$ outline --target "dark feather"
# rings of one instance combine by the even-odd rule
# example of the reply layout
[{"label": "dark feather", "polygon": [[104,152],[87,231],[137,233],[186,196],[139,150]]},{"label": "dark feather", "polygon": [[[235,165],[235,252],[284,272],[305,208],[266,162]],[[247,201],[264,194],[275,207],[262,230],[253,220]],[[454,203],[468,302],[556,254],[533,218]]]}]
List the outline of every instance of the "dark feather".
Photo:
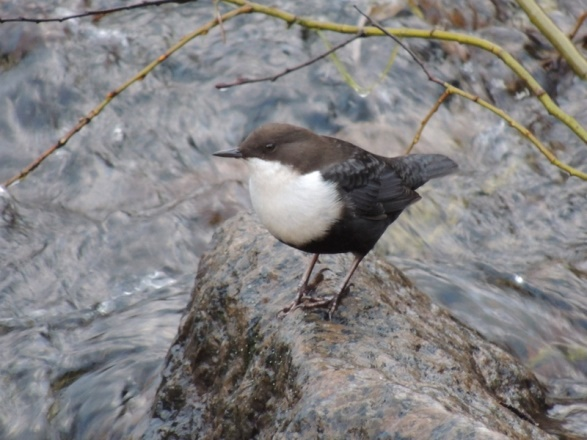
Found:
[{"label": "dark feather", "polygon": [[383,158],[389,165],[397,173],[408,188],[415,190],[431,179],[441,177],[452,173],[456,171],[458,167],[456,163],[444,155],[436,154],[415,154],[413,155],[401,156],[393,158]]},{"label": "dark feather", "polygon": [[318,171],[325,180],[335,183],[343,203],[342,217],[333,223],[327,232],[319,231],[314,239],[304,243],[288,244],[304,251],[314,253],[336,253],[351,252],[358,256],[364,256],[370,251],[390,224],[398,218],[404,209],[421,198],[415,190],[430,179],[449,174],[457,169],[456,164],[447,157],[435,154],[427,155],[413,155],[391,158],[374,155],[346,141],[326,136],[321,136],[306,129],[285,124],[268,124],[252,132],[239,147],[238,152],[224,152],[224,157],[241,157],[245,159],[260,159],[266,161],[276,161],[289,166],[303,175]]},{"label": "dark feather", "polygon": [[[323,177],[327,180],[336,182],[344,194],[344,198],[351,204],[353,214],[359,216],[376,220],[382,220],[391,215],[395,217],[395,213],[404,209],[421,198],[403,181],[399,172],[388,163],[380,158],[361,150],[355,150],[353,155],[345,161],[331,166],[322,171]],[[408,175],[409,165],[398,164],[398,168]]]}]

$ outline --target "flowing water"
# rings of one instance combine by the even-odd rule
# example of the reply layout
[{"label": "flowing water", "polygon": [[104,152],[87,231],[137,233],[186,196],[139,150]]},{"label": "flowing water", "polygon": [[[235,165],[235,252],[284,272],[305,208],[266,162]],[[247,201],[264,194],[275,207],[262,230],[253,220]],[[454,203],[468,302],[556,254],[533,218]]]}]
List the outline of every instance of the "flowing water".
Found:
[{"label": "flowing water", "polygon": [[[267,76],[302,62],[326,49],[320,37],[260,15],[247,15],[232,20],[191,43],[117,98],[93,121],[23,181],[0,192],[0,433],[1,439],[90,438],[128,438],[142,434],[163,361],[189,297],[198,262],[218,222],[249,206],[244,168],[234,161],[212,160],[209,153],[236,145],[250,130],[266,121],[285,121],[346,138],[370,150],[389,155],[400,154],[410,142],[420,122],[441,92],[401,50],[387,77],[369,93],[352,91],[332,62],[324,61],[275,81],[218,90],[213,85],[243,77]],[[587,433],[587,183],[563,175],[504,122],[472,103],[453,98],[433,117],[415,151],[447,153],[460,164],[461,174],[430,183],[421,191],[424,200],[409,209],[389,231],[374,252],[401,268],[419,287],[469,325],[517,355],[549,389],[553,416],[579,437]],[[155,59],[182,36],[215,17],[213,4],[203,1],[127,11],[97,19],[84,18],[57,23],[0,23],[0,181],[5,181],[59,139],[110,92]],[[455,48],[421,40],[408,42],[438,74],[484,96],[489,92],[495,101],[533,129],[564,160],[587,171],[587,147],[529,97],[513,100],[500,78],[509,78],[507,69],[488,54],[475,52],[462,63]],[[365,87],[376,80],[393,55],[393,43],[386,38],[355,41],[339,54],[352,76]],[[62,16],[81,11],[82,3],[71,0],[22,4],[15,0],[0,4],[0,16]],[[569,74],[556,83],[558,103],[587,127],[587,87]],[[358,22],[351,3],[333,11],[329,2],[282,2],[285,10],[333,21]],[[538,62],[523,52],[524,35],[512,29],[493,27],[478,32],[516,51],[542,80]],[[414,25],[418,19],[406,13],[389,25]],[[92,2],[93,10],[116,2]],[[343,41],[340,36],[325,34],[332,41]],[[587,10],[587,2],[573,4]]]}]

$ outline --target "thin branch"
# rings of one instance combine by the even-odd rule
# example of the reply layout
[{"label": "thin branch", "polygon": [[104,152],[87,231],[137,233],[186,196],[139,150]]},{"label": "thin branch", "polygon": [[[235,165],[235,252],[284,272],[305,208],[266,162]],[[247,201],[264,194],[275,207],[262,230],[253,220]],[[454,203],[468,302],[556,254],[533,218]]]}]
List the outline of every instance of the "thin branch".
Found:
[{"label": "thin branch", "polygon": [[[515,120],[504,111],[473,94],[464,91],[448,83],[437,79],[430,75],[423,63],[419,61],[415,54],[408,50],[409,53],[424,70],[430,79],[432,81],[443,86],[445,91],[441,98],[446,94],[456,94],[472,101],[478,104],[504,119],[511,126],[521,133],[524,137],[528,138],[551,163],[573,176],[578,177],[587,181],[587,173],[578,170],[560,161],[551,150],[541,143],[537,137],[525,127]],[[362,12],[355,6],[361,15],[365,16],[370,23],[386,35],[387,35],[400,44],[400,42],[377,22]]]},{"label": "thin branch", "polygon": [[171,55],[197,36],[205,34],[220,23],[242,14],[250,13],[252,9],[247,4],[212,20],[195,31],[185,36],[165,53],[149,64],[133,77],[116,89],[108,93],[102,102],[85,116],[62,138],[55,144],[43,153],[34,161],[16,175],[4,182],[3,186],[7,187],[19,180],[25,177],[36,168],[48,157],[57,150],[64,146],[71,138],[85,126],[89,124],[114,98],[134,83],[142,80],[156,67],[167,59]]},{"label": "thin branch", "polygon": [[222,20],[222,16],[218,5],[220,0],[214,0],[214,7],[215,13],[218,19],[221,34],[223,43],[226,44],[226,35],[223,22]]},{"label": "thin branch", "polygon": [[[141,80],[157,66],[163,62],[172,54],[192,39],[207,32],[220,23],[241,14],[248,13],[259,13],[285,21],[289,26],[297,24],[307,29],[324,30],[340,33],[354,34],[364,36],[376,36],[387,35],[391,37],[436,39],[461,43],[477,47],[492,53],[499,58],[519,77],[525,81],[531,91],[543,105],[549,113],[565,124],[581,139],[587,143],[587,131],[572,117],[559,108],[527,70],[510,54],[501,47],[483,39],[460,33],[432,30],[410,29],[406,28],[385,30],[381,26],[363,27],[313,20],[299,17],[278,9],[245,0],[220,0],[227,3],[231,3],[240,7],[213,20],[193,33],[186,36],[165,53],[120,87],[107,94],[105,100],[79,121],[77,125],[53,146],[16,176],[8,180],[5,187],[24,177],[34,169],[53,152],[67,143],[71,137],[79,131],[95,117],[119,94],[133,83]],[[525,136],[556,166],[575,176],[587,180],[587,174],[577,170],[563,163],[530,132],[501,110],[475,96],[446,83],[441,83],[450,94],[456,94],[471,100],[486,108],[501,117]],[[159,0],[132,5],[124,7],[98,11],[91,11],[72,16],[50,19],[32,19],[28,18],[0,19],[0,23],[10,21],[29,21],[37,23],[53,21],[61,22],[67,20],[92,15],[102,15],[113,12],[148,6],[156,6],[168,3],[187,3],[195,0]],[[437,82],[429,73],[415,56],[416,63],[417,61],[432,81]],[[575,33],[586,18],[582,17],[577,22]],[[399,44],[411,53],[399,40]]]},{"label": "thin branch", "polygon": [[117,12],[151,6],[158,6],[170,3],[186,3],[198,0],[158,0],[154,1],[144,1],[140,3],[121,7],[99,10],[92,10],[77,14],[67,16],[52,18],[29,18],[25,17],[9,18],[4,18],[0,17],[0,23],[17,22],[45,23],[52,22],[62,22],[73,19],[91,16],[101,16]]},{"label": "thin branch", "polygon": [[422,121],[419,128],[414,137],[410,145],[404,154],[410,154],[414,147],[420,139],[422,133],[425,127],[431,118],[437,111],[442,103],[450,96],[451,92],[446,88],[443,93],[435,103],[434,105]]},{"label": "thin branch", "polygon": [[364,13],[355,5],[353,7],[370,23],[376,28],[380,30],[384,34],[392,39],[407,52],[420,67],[425,73],[430,81],[437,83],[441,85],[444,84],[435,78],[429,71],[426,66],[417,56],[414,52],[397,37],[388,31],[377,22]]},{"label": "thin branch", "polygon": [[[432,30],[404,28],[396,28],[388,31],[398,38],[414,38],[435,39],[447,41],[452,41],[480,48],[493,54],[499,58],[519,77],[526,83],[529,89],[543,105],[548,112],[570,128],[583,142],[587,144],[587,132],[576,119],[562,110],[544,90],[536,80],[514,57],[501,47],[484,39],[464,34],[433,29]],[[380,36],[385,34],[377,27],[360,27],[351,25],[314,20],[305,18],[274,8],[247,0],[221,0],[227,3],[238,5],[249,5],[254,13],[258,13],[277,18],[284,21],[289,25],[297,24],[307,29],[324,30],[340,33],[355,34],[362,30],[366,36]]]},{"label": "thin branch", "polygon": [[574,39],[578,31],[584,22],[587,18],[587,11],[583,12],[577,20],[573,29],[569,34],[569,39],[572,40]]},{"label": "thin branch", "polygon": [[349,39],[337,45],[320,55],[292,68],[288,68],[281,72],[275,75],[264,77],[251,79],[245,78],[241,78],[231,83],[221,83],[214,85],[218,89],[224,89],[245,84],[255,83],[267,81],[273,82],[282,77],[292,72],[299,70],[312,64],[326,57],[352,42],[360,38],[364,37],[364,33],[360,32]]},{"label": "thin branch", "polygon": [[571,41],[554,23],[542,9],[534,0],[516,0],[518,4],[524,11],[530,20],[560,53],[578,77],[584,80],[587,79],[587,61]]},{"label": "thin branch", "polygon": [[489,110],[503,119],[512,127],[521,133],[525,137],[529,139],[552,164],[565,171],[571,175],[587,181],[587,173],[578,170],[560,161],[551,150],[544,146],[532,132],[515,120],[504,111],[502,109],[498,108],[474,95],[457,88],[448,83],[443,84],[451,94],[456,94],[477,103],[483,107]]}]

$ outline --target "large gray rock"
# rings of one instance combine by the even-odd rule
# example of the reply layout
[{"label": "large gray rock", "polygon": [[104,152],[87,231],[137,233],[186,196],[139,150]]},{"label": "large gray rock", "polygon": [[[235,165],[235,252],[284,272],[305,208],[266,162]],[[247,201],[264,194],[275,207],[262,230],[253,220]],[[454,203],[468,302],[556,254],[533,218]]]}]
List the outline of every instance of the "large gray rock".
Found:
[{"label": "large gray rock", "polygon": [[[213,239],[210,252],[202,258],[193,295],[167,359],[163,379],[153,407],[153,417],[144,439],[352,438],[437,439],[554,439],[538,425],[545,412],[544,391],[534,376],[507,353],[482,338],[478,333],[458,322],[419,291],[396,269],[369,256],[357,270],[350,290],[330,323],[321,312],[295,311],[282,319],[277,317],[278,311],[293,299],[298,281],[308,260],[303,254],[277,242],[250,216],[243,214],[223,224]],[[330,292],[347,270],[351,258],[325,255],[315,270],[329,266],[316,290],[320,293]]]}]

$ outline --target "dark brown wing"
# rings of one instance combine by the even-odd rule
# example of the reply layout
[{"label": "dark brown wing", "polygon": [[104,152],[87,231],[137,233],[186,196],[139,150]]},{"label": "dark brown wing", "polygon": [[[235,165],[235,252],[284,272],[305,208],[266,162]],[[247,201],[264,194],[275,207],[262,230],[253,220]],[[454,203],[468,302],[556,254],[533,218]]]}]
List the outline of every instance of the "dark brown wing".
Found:
[{"label": "dark brown wing", "polygon": [[353,214],[358,216],[373,219],[382,220],[392,215],[395,219],[398,213],[421,198],[419,195],[405,185],[397,171],[390,167],[388,163],[373,155],[361,149],[356,149],[348,159],[343,162],[330,166],[321,172],[325,179],[336,183],[343,192],[346,200],[350,202]]}]

